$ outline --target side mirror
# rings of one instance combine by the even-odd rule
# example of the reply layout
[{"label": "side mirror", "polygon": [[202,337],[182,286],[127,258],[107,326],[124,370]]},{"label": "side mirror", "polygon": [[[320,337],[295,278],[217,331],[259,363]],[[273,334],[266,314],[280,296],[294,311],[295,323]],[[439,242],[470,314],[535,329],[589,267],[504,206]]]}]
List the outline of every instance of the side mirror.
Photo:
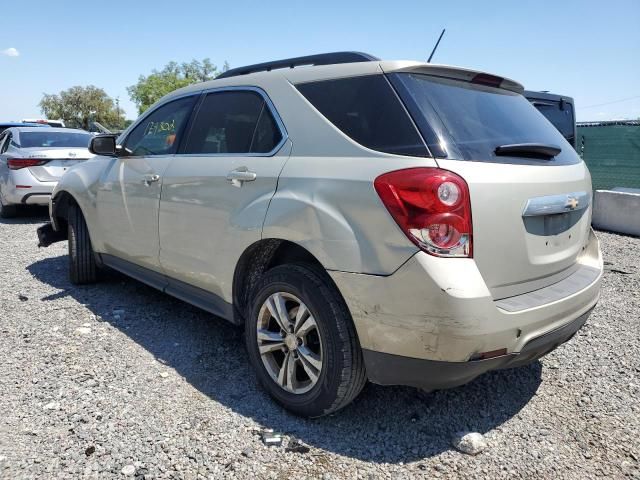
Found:
[{"label": "side mirror", "polygon": [[95,155],[112,156],[116,156],[117,152],[116,143],[116,136],[112,135],[97,135],[90,140],[89,147],[89,151]]}]

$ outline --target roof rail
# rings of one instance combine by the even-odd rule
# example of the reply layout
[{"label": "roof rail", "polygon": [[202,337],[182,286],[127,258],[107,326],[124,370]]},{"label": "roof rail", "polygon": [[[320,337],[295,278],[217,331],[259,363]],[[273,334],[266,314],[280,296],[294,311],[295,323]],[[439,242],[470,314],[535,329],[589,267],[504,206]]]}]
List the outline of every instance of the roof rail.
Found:
[{"label": "roof rail", "polygon": [[262,63],[231,69],[224,72],[216,77],[218,79],[242,75],[264,71],[270,71],[274,69],[287,68],[293,68],[298,66],[313,65],[311,66],[374,61],[377,61],[381,59],[366,53],[345,51],[312,55],[292,58]]}]

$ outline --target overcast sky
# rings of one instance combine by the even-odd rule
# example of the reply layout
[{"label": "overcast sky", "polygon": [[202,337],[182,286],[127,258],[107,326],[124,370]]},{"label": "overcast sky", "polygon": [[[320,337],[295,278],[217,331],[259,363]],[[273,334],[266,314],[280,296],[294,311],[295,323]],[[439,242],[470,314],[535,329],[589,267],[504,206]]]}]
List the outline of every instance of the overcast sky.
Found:
[{"label": "overcast sky", "polygon": [[550,91],[575,97],[578,121],[640,117],[640,0],[592,0],[520,2],[483,0],[379,2],[373,0],[357,2],[323,0],[319,2],[288,1],[284,2],[145,1],[110,0],[106,3],[71,0],[60,2],[29,0],[3,9],[0,33],[0,120],[17,120],[41,115],[37,105],[43,93],[55,93],[75,85],[96,85],[119,100],[129,119],[137,116],[125,88],[135,83],[138,77],[173,60],[180,62],[208,57],[219,66],[226,60],[233,67],[280,58],[340,50],[361,50],[385,59],[426,59],[442,27],[448,30],[433,61],[477,69],[513,78],[529,89]]}]

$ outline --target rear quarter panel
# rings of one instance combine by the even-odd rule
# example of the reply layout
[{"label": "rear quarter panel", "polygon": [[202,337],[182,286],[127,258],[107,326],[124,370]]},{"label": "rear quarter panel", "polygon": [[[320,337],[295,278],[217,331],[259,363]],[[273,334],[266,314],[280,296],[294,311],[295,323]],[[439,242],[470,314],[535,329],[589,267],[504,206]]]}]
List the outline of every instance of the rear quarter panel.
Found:
[{"label": "rear quarter panel", "polygon": [[372,184],[377,176],[388,171],[418,166],[435,166],[431,159],[388,156],[384,157],[324,157],[292,155],[280,176],[277,192],[271,201],[263,230],[263,238],[278,238],[292,241],[302,246],[315,256],[326,269],[350,272],[386,275],[391,274],[419,250],[401,231],[379,198]]},{"label": "rear quarter panel", "polygon": [[302,246],[315,256],[326,269],[360,273],[387,275],[392,273],[419,250],[401,231],[379,198],[373,184],[376,177],[389,171],[420,166],[437,167],[435,159],[393,155],[367,149],[355,142],[339,130],[312,106],[291,83],[265,79],[263,86],[274,103],[285,125],[292,143],[292,152],[280,175],[277,190],[271,201],[264,224],[262,237],[288,240]]}]

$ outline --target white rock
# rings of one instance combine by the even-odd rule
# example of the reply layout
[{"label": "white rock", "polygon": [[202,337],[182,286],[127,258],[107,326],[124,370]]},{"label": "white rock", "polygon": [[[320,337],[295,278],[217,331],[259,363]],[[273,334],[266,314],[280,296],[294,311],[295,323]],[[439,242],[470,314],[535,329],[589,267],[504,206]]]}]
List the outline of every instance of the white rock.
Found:
[{"label": "white rock", "polygon": [[159,374],[161,378],[167,378],[169,375],[169,373],[164,371]]},{"label": "white rock", "polygon": [[89,334],[91,333],[91,329],[87,327],[80,327],[75,330],[75,331],[80,334],[84,335]]},{"label": "white rock", "polygon": [[58,409],[59,407],[59,403],[57,402],[50,402],[47,404],[42,407],[46,410],[51,410]]},{"label": "white rock", "polygon": [[487,448],[487,442],[482,434],[475,432],[457,432],[452,439],[452,445],[458,450],[464,453],[472,455],[476,455]]},{"label": "white rock", "polygon": [[125,466],[124,466],[121,471],[122,474],[126,476],[133,476],[135,473],[136,469],[134,465],[130,464]]}]

